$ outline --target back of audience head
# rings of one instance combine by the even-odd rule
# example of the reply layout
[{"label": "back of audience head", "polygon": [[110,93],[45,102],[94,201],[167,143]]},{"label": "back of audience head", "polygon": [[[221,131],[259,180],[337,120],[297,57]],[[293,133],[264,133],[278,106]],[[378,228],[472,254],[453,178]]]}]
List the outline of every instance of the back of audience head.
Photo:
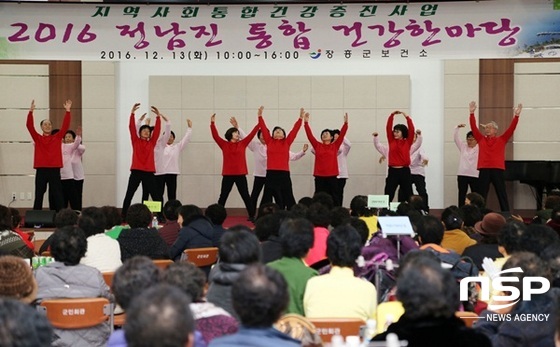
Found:
[{"label": "back of audience head", "polygon": [[466,195],[466,199],[465,204],[471,204],[477,206],[481,211],[486,208],[486,203],[484,197],[483,197],[479,194],[475,192],[471,192]]},{"label": "back of audience head", "polygon": [[331,222],[330,224],[333,228],[343,224],[346,221],[350,218],[350,211],[346,208],[341,206],[337,206],[330,210]]},{"label": "back of audience head", "polygon": [[51,255],[56,261],[61,262],[68,266],[73,266],[79,264],[81,259],[85,254],[87,250],[87,242],[85,234],[81,228],[73,226],[66,226],[61,228],[56,229],[52,237],[51,246]]},{"label": "back of audience head", "polygon": [[61,228],[67,226],[72,226],[76,225],[78,220],[78,216],[76,212],[73,210],[69,208],[64,208],[57,212],[54,218],[54,223],[56,228]]},{"label": "back of audience head", "polygon": [[279,236],[279,229],[282,222],[285,219],[291,214],[286,211],[279,211],[272,214],[268,214],[258,219],[255,224],[254,232],[257,237],[259,241],[263,242],[267,240],[272,236]]},{"label": "back of audience head", "polygon": [[241,272],[238,280],[233,284],[232,291],[232,296],[233,306],[241,321],[242,325],[252,328],[267,328],[272,326],[281,316],[287,307],[289,299],[289,294],[286,281],[280,273],[270,267],[260,264],[255,264],[248,267]]},{"label": "back of audience head", "polygon": [[425,203],[423,199],[420,195],[411,195],[408,201],[411,208],[418,211],[422,213],[427,213],[427,208]]},{"label": "back of audience head", "polygon": [[313,248],[314,238],[314,228],[312,223],[306,219],[302,218],[296,218],[292,219],[287,219],[282,222],[279,233],[281,242],[283,249],[283,254],[285,257],[298,258],[302,258],[306,256],[310,248]]},{"label": "back of audience head", "polygon": [[482,220],[483,216],[483,215],[480,209],[475,205],[464,205],[460,207],[459,212],[463,220],[465,228],[466,227],[474,227],[474,225],[478,222]]},{"label": "back of audience head", "polygon": [[94,207],[88,207],[83,209],[78,219],[78,226],[85,232],[86,238],[93,235],[104,233],[106,224],[106,220],[105,216],[100,208]]},{"label": "back of audience head", "polygon": [[398,216],[407,216],[410,211],[414,211],[415,209],[407,202],[404,201],[398,204],[396,212]]},{"label": "back of audience head", "polygon": [[309,208],[307,213],[307,217],[315,227],[322,227],[327,228],[330,224],[330,209],[324,205],[319,203],[313,203]]},{"label": "back of audience head", "polygon": [[450,206],[443,210],[441,217],[441,221],[444,223],[445,230],[449,230],[460,229],[463,227],[463,221],[460,215],[458,208],[455,206]]},{"label": "back of audience head", "polygon": [[243,230],[243,229],[234,231],[230,229],[223,234],[219,242],[219,253],[220,261],[225,263],[248,264],[259,262],[261,258],[261,248],[258,239],[251,231]]},{"label": "back of audience head", "polygon": [[367,207],[367,196],[363,195],[357,195],[352,198],[350,205],[350,212],[351,216],[360,217],[368,217],[373,216],[375,212]]},{"label": "back of audience head", "polygon": [[302,197],[302,198],[298,200],[298,204],[302,204],[308,207],[313,203],[313,198],[308,196],[304,197]]},{"label": "back of audience head", "polygon": [[305,218],[309,209],[309,206],[299,203],[297,203],[290,208],[290,214],[295,218]]},{"label": "back of audience head", "polygon": [[502,267],[502,271],[518,267],[522,268],[522,272],[516,272],[508,273],[509,276],[518,278],[518,281],[507,281],[508,285],[515,287],[519,290],[521,297],[523,294],[523,278],[528,277],[543,277],[550,280],[550,271],[546,263],[535,253],[521,251],[523,252],[517,252],[511,255]]},{"label": "back of audience head", "polygon": [[140,228],[147,228],[152,220],[152,214],[148,207],[143,204],[138,203],[136,204],[132,204],[127,211],[126,220],[131,229]]},{"label": "back of audience head", "polygon": [[524,231],[521,236],[520,241],[520,245],[523,251],[531,252],[539,256],[544,249],[548,246],[552,244],[556,244],[560,242],[558,234],[551,228],[545,225],[537,224],[531,224],[527,226],[525,233]]},{"label": "back of audience head", "polygon": [[181,226],[186,226],[190,223],[195,219],[201,217],[199,216],[203,216],[203,213],[201,209],[197,206],[192,204],[187,204],[189,205],[184,205],[179,208],[178,213],[178,221]]},{"label": "back of audience head", "polygon": [[362,245],[365,245],[368,240],[369,234],[369,229],[367,223],[363,220],[359,218],[355,217],[349,217],[342,225],[346,224],[352,226],[358,233],[362,242]]},{"label": "back of audience head", "polygon": [[220,226],[223,224],[227,217],[227,212],[223,205],[217,204],[210,204],[206,209],[204,213],[207,218],[215,225],[219,225]]},{"label": "back of audience head", "polygon": [[45,315],[41,314],[29,305],[13,299],[5,298],[0,298],[0,346],[7,347],[45,347],[50,346],[53,338],[53,330]]},{"label": "back of audience head", "polygon": [[557,207],[560,207],[560,196],[555,194],[553,195],[549,195],[545,200],[544,209],[551,209],[551,210]]},{"label": "back of audience head", "polygon": [[193,302],[202,302],[204,295],[204,291],[206,283],[206,276],[204,272],[193,264],[189,262],[183,262],[177,263],[170,264],[168,268],[163,273],[162,282],[165,283],[176,286],[189,296]]},{"label": "back of audience head", "polygon": [[521,238],[527,229],[526,225],[520,222],[512,221],[506,223],[502,229],[498,237],[498,245],[501,252],[510,255],[515,252],[522,251]]},{"label": "back of audience head", "polygon": [[0,206],[0,230],[11,230],[12,228],[12,216],[9,208],[5,206],[1,205]]},{"label": "back of audience head", "polygon": [[552,287],[560,288],[560,244],[554,244],[549,246],[544,249],[540,256],[543,261],[546,262],[548,268],[550,272],[551,284]]},{"label": "back of audience head", "polygon": [[422,254],[417,253],[412,256],[418,256],[412,261],[408,262],[404,268],[400,271],[397,280],[397,297],[402,303],[405,310],[405,314],[411,319],[434,318],[449,318],[453,316],[459,305],[459,290],[456,281],[451,272],[442,268],[439,262]]},{"label": "back of audience head", "polygon": [[261,204],[258,209],[258,215],[257,213],[258,218],[261,218],[269,214],[273,214],[280,210],[280,206],[276,203],[270,202],[271,203],[267,203]]},{"label": "back of audience head", "polygon": [[20,225],[22,218],[20,214],[18,209],[12,208],[10,208],[10,210],[12,225],[11,225],[14,230],[19,227],[20,227]]},{"label": "back of audience head", "polygon": [[38,287],[32,271],[28,263],[23,259],[19,257],[10,255],[0,256],[0,297],[16,299],[28,304],[32,303],[36,299]]},{"label": "back of audience head", "polygon": [[121,214],[118,209],[114,206],[110,206],[106,205],[106,206],[101,207],[101,209],[104,214],[106,219],[106,224],[104,229],[109,230],[116,226],[118,226],[122,224],[122,218]]},{"label": "back of audience head", "polygon": [[334,206],[334,201],[333,197],[329,194],[325,192],[318,192],[313,195],[312,200],[313,198],[313,204],[318,203],[323,205],[330,211]]},{"label": "back of audience head", "polygon": [[363,246],[360,235],[358,233],[351,225],[343,225],[332,230],[327,237],[327,257],[333,266],[346,267],[354,267],[356,260],[361,254],[361,250]]},{"label": "back of audience head", "polygon": [[189,307],[190,299],[184,292],[174,286],[165,284],[157,284],[135,297],[127,311],[126,323],[123,328],[128,347],[144,347],[159,346],[178,347],[193,346],[195,324],[194,319]]},{"label": "back of audience head", "polygon": [[417,226],[417,233],[421,244],[435,244],[440,245],[443,239],[444,233],[444,227],[442,223],[434,216],[428,215],[429,216],[424,216],[420,222]]},{"label": "back of audience head", "polygon": [[163,208],[163,214],[167,221],[177,221],[178,217],[178,211],[182,205],[180,201],[178,200],[170,200],[165,203],[165,204]]},{"label": "back of audience head", "polygon": [[145,256],[135,256],[126,260],[121,267],[118,268],[114,275],[111,289],[115,296],[116,302],[126,311],[133,299],[148,288],[156,284],[160,281],[160,269],[155,265],[151,259]]}]

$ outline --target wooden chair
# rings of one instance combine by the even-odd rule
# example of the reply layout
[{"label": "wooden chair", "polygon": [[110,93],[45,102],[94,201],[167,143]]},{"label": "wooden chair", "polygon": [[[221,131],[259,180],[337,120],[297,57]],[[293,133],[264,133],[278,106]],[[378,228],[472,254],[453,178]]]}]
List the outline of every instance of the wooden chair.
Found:
[{"label": "wooden chair", "polygon": [[156,266],[162,270],[168,269],[167,268],[168,266],[173,263],[173,260],[167,259],[154,259],[153,262]]},{"label": "wooden chair", "polygon": [[467,311],[456,311],[455,316],[459,318],[464,322],[467,327],[472,328],[474,324],[479,318],[479,317],[476,313]]},{"label": "wooden chair", "polygon": [[111,288],[113,280],[113,279],[115,272],[103,272],[102,275],[105,282],[109,288]]},{"label": "wooden chair", "polygon": [[184,252],[185,256],[185,260],[194,264],[198,267],[210,266],[214,264],[218,261],[218,247],[207,247],[205,248],[201,248],[185,249]]},{"label": "wooden chair", "polygon": [[54,328],[62,329],[83,329],[96,326],[108,320],[112,331],[113,327],[113,307],[109,300],[105,298],[74,298],[72,299],[57,299],[43,300],[39,306],[37,306],[37,310],[44,313]]},{"label": "wooden chair", "polygon": [[308,318],[311,323],[316,327],[318,334],[325,343],[329,343],[334,335],[340,335],[345,338],[347,336],[359,336],[361,326],[365,325],[365,321],[361,319],[355,318]]}]

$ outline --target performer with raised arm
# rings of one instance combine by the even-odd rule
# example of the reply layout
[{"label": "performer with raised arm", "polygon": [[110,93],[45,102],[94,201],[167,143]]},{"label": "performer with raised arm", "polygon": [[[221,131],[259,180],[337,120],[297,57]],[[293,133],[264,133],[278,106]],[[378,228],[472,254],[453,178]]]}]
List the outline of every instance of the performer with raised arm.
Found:
[{"label": "performer with raised arm", "polygon": [[212,114],[210,126],[213,139],[221,149],[223,155],[221,192],[217,203],[224,207],[234,183],[235,184],[244,202],[248,215],[248,219],[254,219],[256,211],[256,207],[252,204],[248,189],[248,185],[246,176],[248,172],[246,160],[246,149],[249,144],[259,129],[259,123],[254,127],[247,137],[240,139],[239,131],[236,127],[232,127],[227,130],[225,134],[225,140],[219,136],[215,123],[215,114]]},{"label": "performer with raised arm", "polygon": [[40,124],[42,132],[40,135],[35,129],[33,113],[35,109],[35,102],[33,99],[27,117],[26,126],[34,142],[34,169],[36,169],[35,182],[35,195],[33,207],[34,210],[41,210],[43,205],[43,198],[48,186],[53,198],[54,204],[53,208],[58,211],[63,207],[63,198],[60,169],[63,167],[62,148],[61,144],[63,138],[69,127],[71,118],[70,110],[72,104],[72,100],[66,100],[63,105],[66,111],[60,131],[56,135],[51,135],[52,129],[52,122],[48,119],[43,119]]},{"label": "performer with raised arm", "polygon": [[469,105],[470,116],[469,121],[471,129],[479,147],[479,152],[477,169],[479,170],[479,193],[487,200],[490,183],[493,184],[500,206],[501,211],[505,212],[510,210],[505,184],[504,172],[505,170],[505,148],[507,143],[512,136],[518,123],[520,114],[522,110],[522,103],[518,104],[514,109],[514,115],[509,127],[502,135],[497,136],[498,130],[498,124],[494,121],[480,125],[484,130],[484,135],[478,128],[474,114],[477,107],[476,102],[471,101]]},{"label": "performer with raised arm", "polygon": [[469,131],[466,135],[466,141],[462,141],[459,136],[459,130],[467,125],[465,124],[458,124],[454,131],[454,141],[460,152],[459,161],[459,165],[457,175],[458,197],[458,207],[465,205],[465,200],[469,186],[472,193],[473,192],[478,192],[478,182],[479,172],[477,168],[479,151],[478,143],[474,137],[472,131]]},{"label": "performer with raised arm", "polygon": [[[337,199],[342,206],[344,202],[344,190],[347,180],[349,177],[347,158],[352,145],[348,138],[348,136],[344,136],[344,139],[337,156],[338,166],[339,173],[337,177],[338,184],[337,191]],[[336,141],[340,135],[341,131],[338,129],[333,129],[333,137]]]},{"label": "performer with raised arm", "polygon": [[342,201],[339,201],[338,188],[338,182],[337,177],[339,173],[337,155],[342,144],[348,128],[348,113],[344,114],[344,123],[341,129],[340,135],[335,141],[330,130],[326,129],[321,132],[321,141],[318,141],[314,136],[309,125],[309,119],[310,115],[307,111],[304,115],[304,128],[308,139],[315,152],[315,159],[313,176],[315,177],[315,190],[314,195],[318,192],[325,192],[332,196],[335,206],[341,206]]},{"label": "performer with raised arm", "polygon": [[289,158],[290,146],[294,141],[301,126],[304,114],[304,109],[300,108],[300,116],[287,136],[284,129],[278,126],[273,127],[272,136],[266,125],[262,115],[264,107],[262,105],[258,111],[258,116],[259,122],[264,139],[267,146],[267,170],[265,188],[263,198],[261,204],[271,202],[273,197],[281,209],[289,209],[295,204],[295,200],[292,190],[292,184],[289,167]]}]

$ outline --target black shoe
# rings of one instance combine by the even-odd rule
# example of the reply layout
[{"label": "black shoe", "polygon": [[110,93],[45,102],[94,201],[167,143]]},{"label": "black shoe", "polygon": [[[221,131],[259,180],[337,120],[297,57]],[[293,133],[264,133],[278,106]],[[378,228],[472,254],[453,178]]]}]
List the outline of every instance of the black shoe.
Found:
[{"label": "black shoe", "polygon": [[255,222],[255,218],[253,217],[248,217],[247,220],[248,221],[254,224]]}]

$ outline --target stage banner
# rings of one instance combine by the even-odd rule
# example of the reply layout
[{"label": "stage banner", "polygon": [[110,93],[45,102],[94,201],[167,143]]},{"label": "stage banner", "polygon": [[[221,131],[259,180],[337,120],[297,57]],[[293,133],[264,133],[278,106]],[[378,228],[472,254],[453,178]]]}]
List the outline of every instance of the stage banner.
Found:
[{"label": "stage banner", "polygon": [[505,58],[522,57],[560,57],[560,13],[549,0],[491,0],[476,2],[407,3],[391,4],[360,3],[249,5],[176,4],[152,4],[134,5],[103,3],[48,3],[6,2],[0,3],[0,59],[84,60],[157,61],[237,61],[368,60]]}]

